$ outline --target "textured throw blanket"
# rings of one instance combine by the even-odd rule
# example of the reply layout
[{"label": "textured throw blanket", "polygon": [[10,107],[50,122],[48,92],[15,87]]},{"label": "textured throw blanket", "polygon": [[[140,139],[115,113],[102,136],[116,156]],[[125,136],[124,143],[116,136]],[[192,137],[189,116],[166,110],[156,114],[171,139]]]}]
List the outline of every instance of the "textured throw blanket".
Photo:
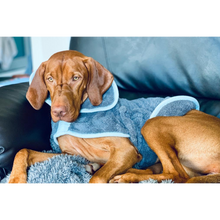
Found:
[{"label": "textured throw blanket", "polygon": [[[85,165],[89,163],[88,162],[85,158],[78,156],[69,155],[65,154],[67,155],[60,155],[52,157],[45,161],[40,163],[36,163],[30,167],[27,171],[28,176],[27,181],[29,183],[88,183],[91,177],[91,176],[85,169]],[[2,183],[7,183],[9,179],[10,175],[9,173],[1,182]],[[53,153],[52,150],[51,153]]]}]

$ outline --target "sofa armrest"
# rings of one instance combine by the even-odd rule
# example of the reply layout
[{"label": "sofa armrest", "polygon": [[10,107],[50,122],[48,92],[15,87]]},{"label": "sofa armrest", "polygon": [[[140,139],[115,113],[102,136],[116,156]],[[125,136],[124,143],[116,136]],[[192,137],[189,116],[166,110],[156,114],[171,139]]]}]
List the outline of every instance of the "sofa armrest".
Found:
[{"label": "sofa armrest", "polygon": [[0,168],[3,168],[9,171],[12,167],[13,161],[15,155],[20,149],[25,148],[31,149],[39,151],[51,149],[50,145],[51,121],[50,111],[50,107],[46,104],[38,111],[32,108],[32,107],[26,99],[26,92],[28,88],[29,84],[27,83],[21,83],[19,84],[9,85],[0,88],[0,148]]}]

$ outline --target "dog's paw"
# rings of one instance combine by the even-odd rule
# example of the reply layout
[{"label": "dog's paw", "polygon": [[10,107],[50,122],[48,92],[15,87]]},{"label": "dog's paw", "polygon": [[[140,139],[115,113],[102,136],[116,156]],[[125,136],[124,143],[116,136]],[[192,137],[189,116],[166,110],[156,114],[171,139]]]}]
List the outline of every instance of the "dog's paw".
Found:
[{"label": "dog's paw", "polygon": [[101,165],[97,163],[92,163],[85,165],[85,167],[86,171],[92,175],[93,174],[101,167]]},{"label": "dog's paw", "polygon": [[8,183],[27,183],[27,175],[23,174],[23,175],[16,176],[12,175],[10,177]]},{"label": "dog's paw", "polygon": [[124,174],[115,176],[114,178],[109,181],[109,183],[135,183],[139,182],[139,181],[136,174],[132,173],[126,173]]}]

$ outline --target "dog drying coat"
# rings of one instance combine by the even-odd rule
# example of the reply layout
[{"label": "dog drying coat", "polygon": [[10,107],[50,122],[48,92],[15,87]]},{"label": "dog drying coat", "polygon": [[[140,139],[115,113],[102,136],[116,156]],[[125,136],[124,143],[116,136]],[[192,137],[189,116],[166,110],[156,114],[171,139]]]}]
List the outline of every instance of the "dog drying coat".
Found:
[{"label": "dog drying coat", "polygon": [[[141,133],[141,129],[148,119],[158,116],[183,116],[189,111],[193,109],[199,110],[199,103],[195,98],[188,96],[177,96],[170,98],[142,98],[134,100],[119,99],[118,89],[116,83],[113,81],[112,85],[103,96],[103,102],[98,106],[93,106],[88,99],[82,104],[79,117],[72,123],[61,121],[54,123],[52,120],[51,145],[52,149],[57,153],[61,153],[57,138],[63,135],[67,134],[82,138],[93,138],[113,136],[130,138],[130,140],[142,156],[142,160],[138,163],[134,165],[134,168],[140,169],[144,169],[156,163],[157,157],[147,144]],[[51,100],[49,96],[45,102],[51,106]],[[31,83],[35,73],[32,73],[30,77],[29,83]]]},{"label": "dog drying coat", "polygon": [[[152,165],[156,162],[157,156],[149,147],[141,134],[141,129],[148,119],[157,116],[181,116],[193,109],[199,109],[199,105],[196,99],[188,96],[178,96],[170,98],[142,98],[130,101],[125,99],[119,99],[118,89],[114,81],[112,85],[103,96],[103,102],[98,106],[93,106],[88,99],[82,104],[80,114],[76,121],[71,123],[62,121],[52,122],[51,145],[54,151],[61,152],[58,143],[57,138],[63,135],[67,134],[82,138],[94,138],[112,136],[125,137],[129,138],[132,143],[136,147],[143,158],[140,162],[134,165],[134,168],[143,169]],[[50,97],[45,101],[49,104],[51,104]]]}]

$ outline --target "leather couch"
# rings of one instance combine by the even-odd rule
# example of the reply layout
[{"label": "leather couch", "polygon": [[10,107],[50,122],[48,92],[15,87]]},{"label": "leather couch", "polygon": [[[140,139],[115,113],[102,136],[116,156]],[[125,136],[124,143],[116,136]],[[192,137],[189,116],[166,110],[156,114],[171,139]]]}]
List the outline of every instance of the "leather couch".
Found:
[{"label": "leather couch", "polygon": [[[119,89],[119,94],[121,98],[133,99],[141,97],[161,97],[179,95],[189,95],[198,99],[202,111],[220,118],[220,38],[194,37],[90,37],[72,37],[70,43],[70,49],[81,51],[84,55],[92,57],[112,72]],[[24,147],[41,151],[50,149],[49,138],[51,130],[50,123],[50,110],[46,103],[41,110],[37,111],[32,108],[25,98],[25,94],[28,87],[28,83],[21,83],[21,84],[5,86],[0,88],[0,174],[2,178],[11,169],[14,157],[17,151]]]},{"label": "leather couch", "polygon": [[15,154],[21,149],[24,148],[33,149],[41,151],[51,149],[49,139],[50,138],[51,124],[50,107],[46,104],[44,104],[42,109],[38,111],[34,110],[26,99],[25,95],[28,88],[28,83],[21,83],[19,84],[9,85],[0,88],[0,180],[11,170]]}]

